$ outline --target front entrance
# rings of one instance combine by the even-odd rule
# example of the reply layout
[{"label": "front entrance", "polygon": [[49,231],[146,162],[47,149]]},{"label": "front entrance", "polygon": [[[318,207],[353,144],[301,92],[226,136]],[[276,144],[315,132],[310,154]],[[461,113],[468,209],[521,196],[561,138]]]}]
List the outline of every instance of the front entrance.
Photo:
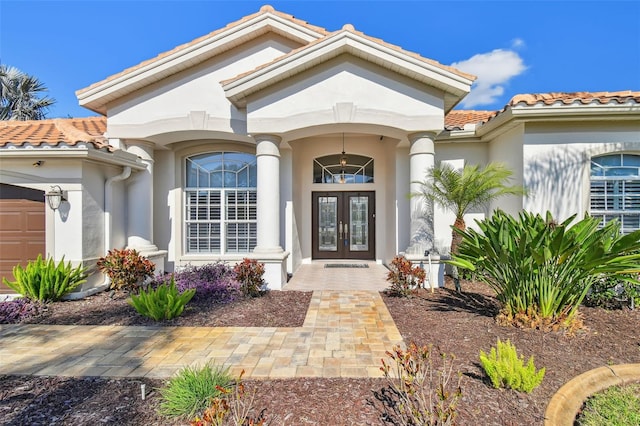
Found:
[{"label": "front entrance", "polygon": [[371,260],[375,259],[375,192],[371,191],[357,192],[312,192],[312,199],[313,212],[312,217],[312,258],[317,259],[354,259]]}]

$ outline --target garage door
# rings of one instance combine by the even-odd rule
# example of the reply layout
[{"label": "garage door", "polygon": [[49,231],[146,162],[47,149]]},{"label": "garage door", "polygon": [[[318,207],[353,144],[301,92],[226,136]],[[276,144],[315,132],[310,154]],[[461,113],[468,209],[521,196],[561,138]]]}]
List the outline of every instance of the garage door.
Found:
[{"label": "garage door", "polygon": [[[0,284],[5,276],[10,281],[14,280],[12,272],[13,267],[18,264],[25,266],[31,260],[36,259],[39,254],[45,254],[45,213],[44,192],[5,184],[0,184]],[[2,284],[0,285],[0,294],[14,292]]]}]

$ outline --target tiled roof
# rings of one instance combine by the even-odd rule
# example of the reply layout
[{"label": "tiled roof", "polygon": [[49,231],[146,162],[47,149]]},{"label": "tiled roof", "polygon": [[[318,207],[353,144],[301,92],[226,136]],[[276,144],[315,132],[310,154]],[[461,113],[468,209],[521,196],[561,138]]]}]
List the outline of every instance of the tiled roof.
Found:
[{"label": "tiled roof", "polygon": [[596,103],[604,105],[611,103],[623,104],[632,101],[636,103],[640,103],[640,91],[629,91],[605,92],[572,92],[570,93],[560,92],[529,94],[519,94],[512,97],[505,107],[498,111],[451,110],[445,118],[445,130],[462,130],[465,124],[484,124],[512,107],[519,106],[533,106],[537,105],[544,106],[559,105],[564,106],[576,104],[581,105]]},{"label": "tiled roof", "polygon": [[104,136],[106,129],[106,117],[89,117],[87,118],[55,119],[24,121],[0,121],[0,147],[31,145],[39,147],[46,146],[74,146],[80,143],[87,143],[98,149],[105,149],[112,150]]},{"label": "tiled roof", "polygon": [[521,104],[529,106],[538,104],[551,105],[558,103],[565,105],[576,103],[584,104],[588,104],[596,102],[600,104],[607,104],[612,102],[616,102],[620,104],[628,102],[630,99],[640,104],[640,92],[628,90],[627,91],[607,92],[580,92],[566,93],[560,92],[552,93],[530,94],[520,94],[513,97],[509,102],[507,106],[515,106]]},{"label": "tiled roof", "polygon": [[153,58],[144,61],[136,65],[119,72],[76,92],[77,95],[87,92],[94,88],[144,67],[182,50],[188,49],[190,47],[204,41],[215,37],[220,34],[245,22],[267,13],[275,15],[305,27],[324,36],[329,32],[324,28],[312,25],[305,21],[296,18],[292,15],[276,11],[271,5],[263,5],[259,12],[246,16],[237,21],[228,24],[224,27],[210,33],[178,46],[171,50],[162,53]]},{"label": "tiled roof", "polygon": [[480,124],[485,122],[497,114],[497,111],[486,111],[464,110],[451,110],[445,117],[445,130],[462,130],[466,124]]},{"label": "tiled roof", "polygon": [[235,81],[285,59],[302,51],[309,49],[317,44],[325,42],[328,39],[346,31],[355,34],[368,40],[409,56],[420,61],[450,72],[454,74],[471,80],[475,80],[476,76],[461,71],[457,69],[440,63],[431,59],[423,57],[416,53],[402,49],[401,47],[367,35],[362,32],[358,31],[350,24],[345,24],[342,29],[328,34],[324,37],[320,38],[301,47],[293,50],[284,55],[279,57],[268,63],[263,64],[252,70],[246,72],[234,77],[221,82],[224,85]]}]

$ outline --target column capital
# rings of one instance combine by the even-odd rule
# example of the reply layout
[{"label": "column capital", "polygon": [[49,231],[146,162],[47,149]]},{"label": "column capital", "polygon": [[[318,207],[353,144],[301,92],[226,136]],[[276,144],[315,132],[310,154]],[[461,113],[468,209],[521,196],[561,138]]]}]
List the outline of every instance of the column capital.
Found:
[{"label": "column capital", "polygon": [[424,130],[426,131],[421,131],[408,134],[407,136],[410,142],[411,143],[415,142],[421,139],[428,139],[435,140],[436,137],[439,132],[435,131],[428,131]]},{"label": "column capital", "polygon": [[272,134],[257,134],[252,136],[254,140],[258,143],[264,141],[268,141],[273,143],[279,146],[279,145],[282,140],[280,136]]},{"label": "column capital", "polygon": [[256,142],[256,156],[260,156],[267,155],[279,157],[280,156],[279,147],[282,138],[276,135],[266,134],[260,134],[252,136]]},{"label": "column capital", "polygon": [[435,152],[434,141],[436,136],[436,132],[431,132],[423,131],[425,132],[420,132],[409,134],[408,137],[410,144],[410,155],[419,154],[434,154]]}]

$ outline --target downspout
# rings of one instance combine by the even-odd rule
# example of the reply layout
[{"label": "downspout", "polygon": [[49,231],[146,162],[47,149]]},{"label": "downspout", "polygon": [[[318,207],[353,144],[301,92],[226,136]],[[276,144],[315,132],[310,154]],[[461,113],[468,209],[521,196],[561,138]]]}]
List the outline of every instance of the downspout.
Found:
[{"label": "downspout", "polygon": [[[131,166],[125,166],[120,174],[109,178],[105,181],[104,190],[104,250],[105,256],[111,247],[111,220],[112,198],[112,183],[122,181],[130,177],[131,173]],[[71,293],[65,297],[71,300],[84,298],[97,293],[106,289],[109,287],[110,281],[109,277],[105,275],[104,281],[99,285],[90,289],[76,293]]]},{"label": "downspout", "polygon": [[[120,174],[109,178],[105,181],[104,192],[104,251],[105,255],[111,248],[112,231],[111,214],[113,199],[112,201],[113,195],[112,186],[114,182],[119,182],[128,179],[131,174],[131,166],[125,166]],[[108,288],[111,279],[106,275],[104,281],[96,288],[96,292]]]}]

